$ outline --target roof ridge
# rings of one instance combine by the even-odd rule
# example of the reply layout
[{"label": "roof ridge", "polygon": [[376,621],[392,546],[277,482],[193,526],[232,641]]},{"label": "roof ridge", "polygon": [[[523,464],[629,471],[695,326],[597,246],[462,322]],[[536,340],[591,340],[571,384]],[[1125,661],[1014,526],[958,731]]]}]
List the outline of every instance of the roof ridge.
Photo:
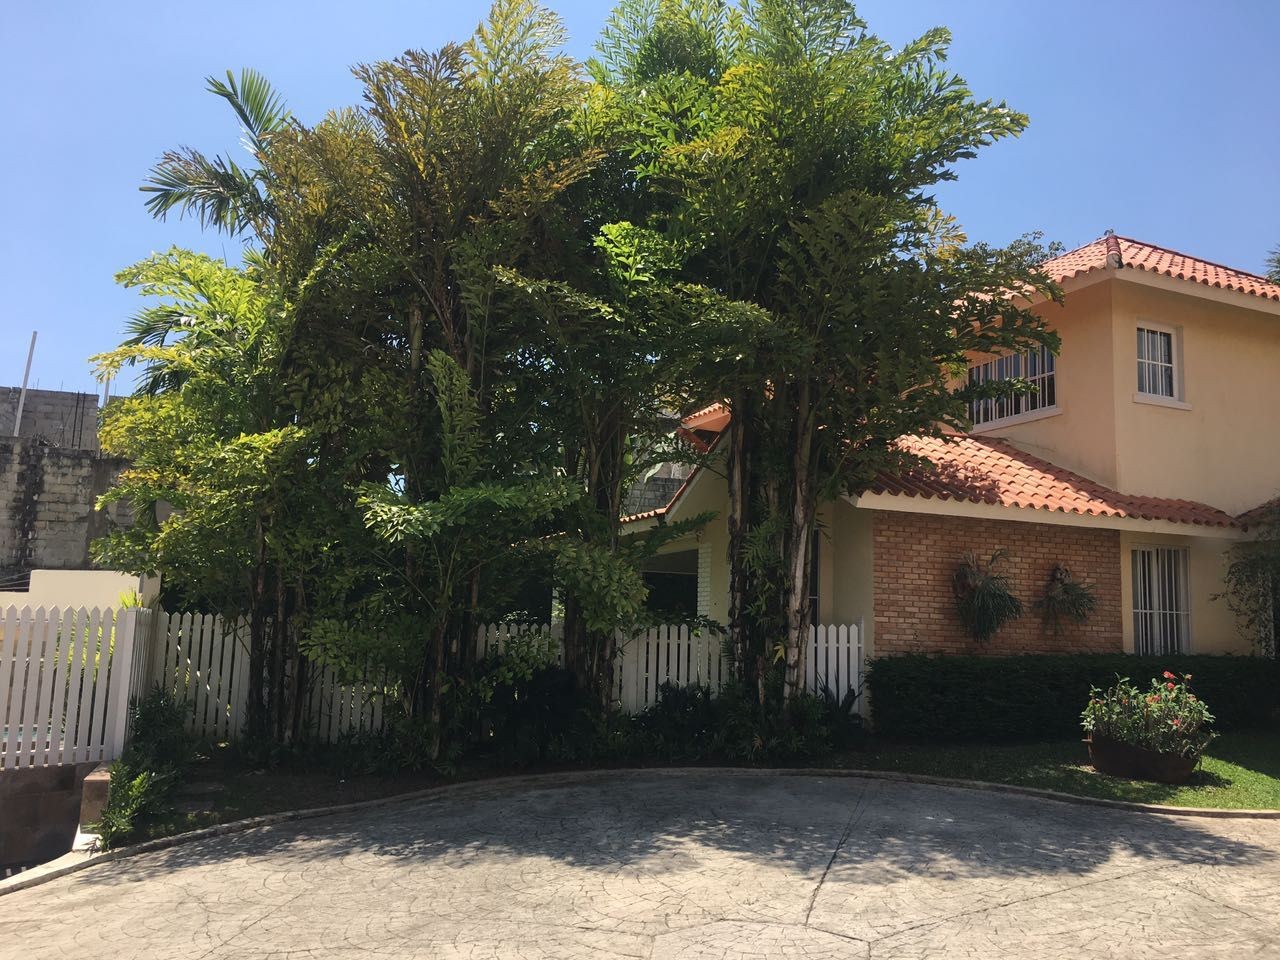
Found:
[{"label": "roof ridge", "polygon": [[[1275,281],[1263,274],[1255,273],[1251,271],[1163,245],[1116,233],[1102,235],[1093,240],[1080,245],[1046,261],[1050,263],[1064,258],[1098,244],[1104,244],[1110,238],[1123,241],[1191,260],[1247,277],[1265,284],[1277,285]],[[1122,266],[1138,269],[1147,269],[1127,262]]]},{"label": "roof ridge", "polygon": [[1211,260],[1201,256],[1192,254],[1159,244],[1152,243],[1134,238],[1121,235],[1116,235],[1118,239],[1141,245],[1177,256],[1193,260],[1254,279],[1263,283],[1272,284],[1276,282],[1263,274],[1258,274],[1242,268]]}]

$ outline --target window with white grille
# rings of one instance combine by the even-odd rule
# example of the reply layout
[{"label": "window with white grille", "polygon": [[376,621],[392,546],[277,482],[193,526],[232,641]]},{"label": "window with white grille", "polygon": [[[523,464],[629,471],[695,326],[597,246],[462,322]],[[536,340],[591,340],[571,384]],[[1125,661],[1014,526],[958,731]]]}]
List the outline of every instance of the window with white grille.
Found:
[{"label": "window with white grille", "polygon": [[1172,331],[1140,326],[1137,330],[1137,389],[1140,394],[1176,399],[1178,395],[1175,348],[1175,338]]},{"label": "window with white grille", "polygon": [[1134,653],[1141,655],[1165,655],[1189,652],[1188,552],[1183,548],[1141,547],[1132,550],[1132,578],[1134,633]]},{"label": "window with white grille", "polygon": [[1046,346],[1029,351],[1000,357],[974,365],[969,368],[969,383],[975,384],[1014,379],[1024,379],[1035,388],[1030,392],[972,401],[969,405],[969,417],[974,426],[989,424],[1056,407],[1056,358]]}]

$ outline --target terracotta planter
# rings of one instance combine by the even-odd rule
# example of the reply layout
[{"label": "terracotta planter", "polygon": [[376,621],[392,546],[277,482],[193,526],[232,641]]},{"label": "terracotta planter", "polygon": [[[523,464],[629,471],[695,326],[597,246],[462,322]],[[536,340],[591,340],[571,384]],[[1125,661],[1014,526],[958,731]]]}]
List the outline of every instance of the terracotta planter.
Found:
[{"label": "terracotta planter", "polygon": [[1172,784],[1186,783],[1200,762],[1198,757],[1187,758],[1177,754],[1157,752],[1108,739],[1096,739],[1090,738],[1085,741],[1088,746],[1091,762],[1098,771],[1109,775],[1131,779],[1140,779]]}]

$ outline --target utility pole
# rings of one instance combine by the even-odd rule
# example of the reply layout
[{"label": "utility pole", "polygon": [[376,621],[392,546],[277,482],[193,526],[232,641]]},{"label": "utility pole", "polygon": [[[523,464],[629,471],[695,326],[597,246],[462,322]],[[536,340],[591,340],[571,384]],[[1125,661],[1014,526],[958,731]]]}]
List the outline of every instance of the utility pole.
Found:
[{"label": "utility pole", "polygon": [[27,390],[37,336],[37,331],[33,331],[30,343],[27,360],[14,421],[13,436],[18,438]]}]

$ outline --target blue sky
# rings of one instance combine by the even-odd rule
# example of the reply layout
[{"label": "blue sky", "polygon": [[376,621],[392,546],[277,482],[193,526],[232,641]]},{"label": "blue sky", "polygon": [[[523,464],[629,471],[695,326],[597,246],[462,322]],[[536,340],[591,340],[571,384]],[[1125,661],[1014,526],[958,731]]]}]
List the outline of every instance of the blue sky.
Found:
[{"label": "blue sky", "polygon": [[[237,149],[237,130],[227,108],[204,90],[204,76],[250,65],[266,73],[304,122],[314,122],[329,108],[356,102],[360,92],[347,66],[465,37],[488,7],[487,0],[361,0],[225,0],[216,6],[124,0],[11,0],[0,9],[0,101],[6,134],[0,157],[0,385],[19,384],[31,329],[41,332],[31,381],[45,388],[94,389],[86,357],[115,345],[139,300],[112,283],[115,271],[173,243],[235,257],[236,243],[183,221],[153,222],[137,188],[163,149],[184,144],[210,151]],[[982,97],[1002,98],[1032,117],[1029,132],[960,166],[960,179],[939,194],[975,239],[1002,243],[1033,229],[1073,247],[1108,229],[1255,272],[1280,240],[1280,194],[1276,182],[1280,127],[1274,120],[1280,65],[1273,48],[1280,29],[1280,4],[1262,0],[1037,3],[1026,0],[869,0],[858,7],[874,31],[897,46],[931,26],[948,25],[955,34],[950,63]],[[571,52],[585,57],[610,5],[602,0],[550,0],[572,33]]]}]

